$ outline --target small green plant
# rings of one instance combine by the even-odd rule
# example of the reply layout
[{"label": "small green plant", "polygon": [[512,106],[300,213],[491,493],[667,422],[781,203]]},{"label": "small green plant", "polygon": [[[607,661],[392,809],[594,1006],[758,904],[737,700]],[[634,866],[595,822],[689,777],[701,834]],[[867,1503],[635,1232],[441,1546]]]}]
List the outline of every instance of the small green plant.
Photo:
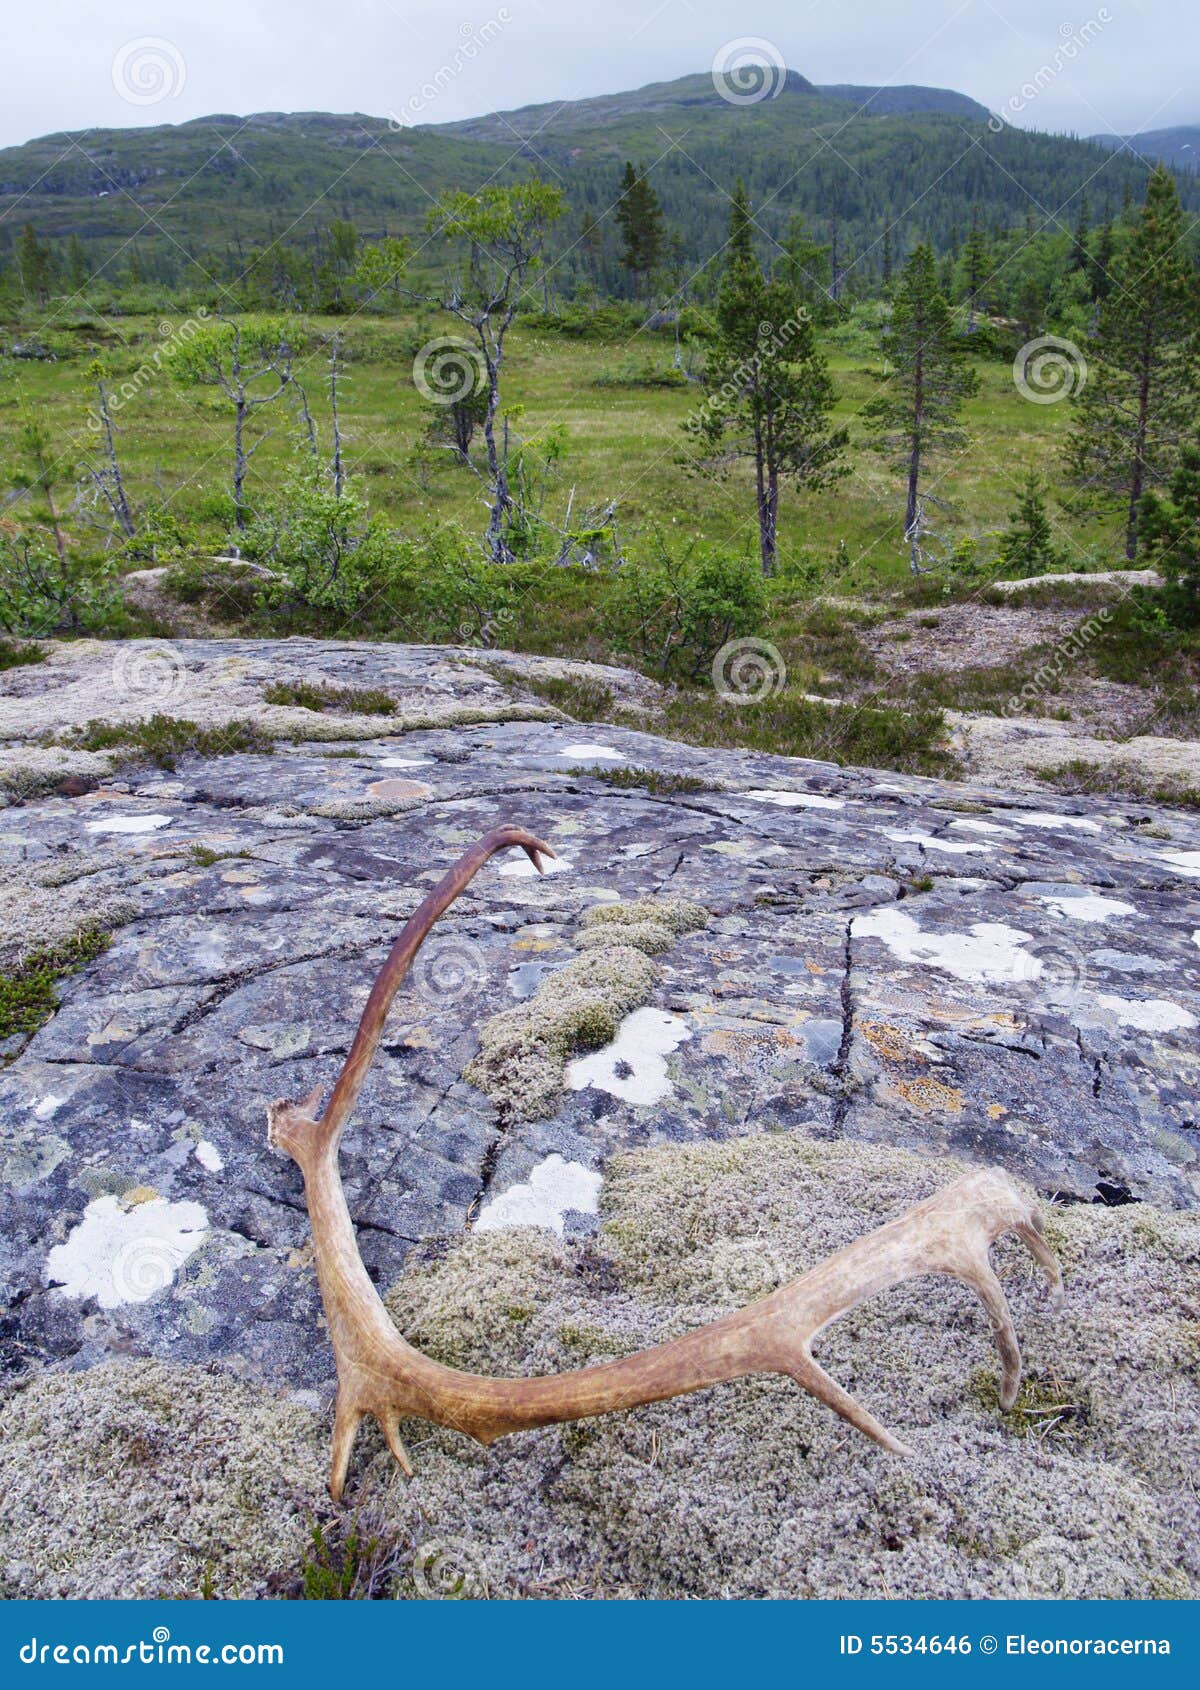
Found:
[{"label": "small green plant", "polygon": [[330,1526],[315,1522],[310,1530],[310,1545],[302,1560],[296,1585],[286,1593],[303,1600],[367,1600],[391,1597],[401,1561],[400,1547],[383,1531],[372,1531],[357,1517],[344,1524],[339,1521]]},{"label": "small green plant", "polygon": [[57,945],[29,953],[13,970],[0,973],[0,1042],[20,1034],[31,1034],[54,1014],[58,1002],[56,988],[59,982],[102,954],[110,942],[110,933],[98,927],[90,926],[82,929],[70,939]]},{"label": "small green plant", "polygon": [[396,701],[383,689],[333,685],[329,683],[289,682],[270,683],[264,690],[263,697],[267,704],[305,708],[317,712],[326,710],[342,713],[389,716],[397,713]]},{"label": "small green plant", "polygon": [[203,727],[190,720],[156,714],[143,721],[116,723],[93,720],[66,741],[76,748],[90,751],[127,750],[132,760],[145,761],[165,770],[174,770],[180,755],[219,756],[241,754],[270,754],[274,749],[273,742],[252,722],[235,720],[217,727]]},{"label": "small green plant", "polygon": [[18,667],[37,664],[45,660],[46,653],[39,647],[32,644],[20,644],[0,639],[0,672]]},{"label": "small green plant", "polygon": [[534,675],[523,678],[523,685],[538,697],[579,721],[598,721],[606,719],[612,713],[614,701],[611,689],[603,683],[588,677]]},{"label": "small green plant", "polygon": [[570,767],[566,772],[573,777],[594,779],[618,789],[641,789],[657,795],[685,794],[720,790],[715,784],[698,777],[681,775],[649,769],[621,766]]}]

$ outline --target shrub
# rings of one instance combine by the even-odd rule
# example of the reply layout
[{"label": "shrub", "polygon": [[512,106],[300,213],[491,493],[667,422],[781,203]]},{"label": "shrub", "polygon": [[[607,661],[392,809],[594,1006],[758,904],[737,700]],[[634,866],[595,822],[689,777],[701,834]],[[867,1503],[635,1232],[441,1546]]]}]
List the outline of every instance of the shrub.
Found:
[{"label": "shrub", "polygon": [[759,632],[765,621],[767,604],[765,588],[758,567],[747,558],[700,550],[694,542],[679,555],[673,554],[660,531],[653,536],[651,558],[646,564],[627,561],[616,575],[605,614],[605,629],[616,651],[630,655],[640,666],[664,678],[695,682],[707,671],[718,651],[730,640]]},{"label": "shrub", "polygon": [[344,485],[340,494],[322,473],[306,466],[289,481],[281,498],[254,520],[240,542],[244,555],[267,566],[273,573],[263,578],[258,590],[259,603],[266,609],[310,608],[346,615],[355,611],[364,601],[385,590],[396,568],[396,546],[383,527],[368,517],[364,500],[352,485]]},{"label": "shrub", "polygon": [[43,638],[57,634],[102,631],[120,619],[120,602],[108,560],[58,555],[56,548],[36,534],[17,532],[0,535],[0,632],[20,637]]}]

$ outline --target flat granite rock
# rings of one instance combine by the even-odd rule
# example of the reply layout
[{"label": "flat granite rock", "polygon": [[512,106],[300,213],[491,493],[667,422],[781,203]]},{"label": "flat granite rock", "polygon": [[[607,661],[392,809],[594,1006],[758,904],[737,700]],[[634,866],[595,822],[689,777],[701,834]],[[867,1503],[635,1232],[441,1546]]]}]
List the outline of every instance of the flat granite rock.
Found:
[{"label": "flat granite rock", "polygon": [[[298,1170],[266,1146],[266,1105],[333,1082],[374,976],[403,921],[460,852],[497,822],[517,822],[548,840],[559,859],[540,880],[517,855],[492,861],[435,931],[399,998],[342,1150],[342,1171],[366,1266],[381,1287],[481,1216],[534,1218],[568,1235],[594,1228],[598,1178],[618,1150],[774,1132],[896,1146],[1000,1164],[1062,1201],[1200,1206],[1196,1031],[1200,1022],[1200,825],[1131,800],[1057,800],[753,753],[698,749],[623,728],[567,721],[519,689],[538,661],[501,653],[506,685],[464,651],[326,642],[178,642],[56,648],[49,662],[2,677],[0,766],[20,767],[30,742],[56,724],[170,713],[204,723],[253,716],[283,736],[273,755],[183,756],[171,772],[125,765],[0,811],[0,871],[14,883],[87,883],[96,909],[129,906],[107,952],[61,985],[59,1009],[0,1072],[0,1274],[5,1368],[18,1374],[45,1360],[87,1367],[116,1353],[225,1364],[271,1385],[327,1386],[331,1378]],[[582,914],[598,902],[670,896],[703,905],[710,920],[659,958],[661,981],[622,1045],[654,1068],[653,1095],[610,1079],[631,1066],[622,1054],[598,1062],[545,1119],[505,1119],[464,1077],[488,1017],[525,1001],[576,952]],[[387,688],[399,706],[393,718],[261,707],[262,684],[281,677]],[[704,781],[702,790],[610,785],[601,775],[616,767]],[[614,690],[631,699],[646,685],[628,676]]]}]

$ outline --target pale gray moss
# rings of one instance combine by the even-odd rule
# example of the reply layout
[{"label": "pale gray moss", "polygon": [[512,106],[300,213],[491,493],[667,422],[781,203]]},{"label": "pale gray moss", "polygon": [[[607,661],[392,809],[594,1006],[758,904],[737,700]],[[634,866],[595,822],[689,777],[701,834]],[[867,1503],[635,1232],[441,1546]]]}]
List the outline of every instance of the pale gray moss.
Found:
[{"label": "pale gray moss", "polygon": [[526,1003],[490,1018],[480,1030],[480,1049],[463,1073],[468,1082],[482,1090],[505,1116],[531,1119],[549,1112],[562,1088],[566,1063],[572,1057],[612,1042],[624,1016],[648,1000],[660,975],[650,957],[668,949],[676,937],[704,926],[708,916],[699,906],[675,899],[646,899],[624,904],[599,904],[585,913],[577,943],[584,953],[548,977]]},{"label": "pale gray moss", "polygon": [[112,930],[137,916],[137,907],[129,898],[98,890],[81,859],[74,857],[67,863],[6,864],[0,870],[0,970],[13,970],[32,952],[55,949],[87,929]]},{"label": "pale gray moss", "polygon": [[[967,1289],[942,1278],[912,1282],[864,1305],[823,1334],[818,1353],[834,1374],[915,1449],[911,1459],[892,1457],[861,1438],[786,1379],[751,1379],[648,1408],[502,1440],[486,1453],[451,1432],[411,1424],[405,1433],[418,1470],[411,1487],[396,1485],[378,1439],[361,1451],[357,1497],[383,1510],[398,1537],[447,1548],[464,1570],[464,1594],[751,1597],[1190,1596],[1200,1591],[1200,1512],[1193,1488],[1200,1395],[1194,1310],[1200,1287],[1200,1216],[1163,1214],[1145,1206],[1053,1210],[1053,1230],[1070,1265],[1066,1314],[1052,1318],[1020,1246],[1006,1241],[993,1252],[1023,1340],[1027,1413],[1003,1416],[994,1397],[995,1356],[986,1315]],[[813,1143],[797,1136],[762,1135],[749,1140],[629,1153],[610,1163],[598,1242],[566,1244],[533,1230],[473,1235],[437,1264],[413,1268],[388,1299],[403,1332],[443,1359],[485,1373],[522,1374],[573,1367],[633,1350],[726,1312],[742,1295],[726,1269],[729,1244],[744,1244],[780,1275],[793,1275],[954,1177],[959,1167],[886,1147]]]},{"label": "pale gray moss", "polygon": [[328,1432],[322,1416],[230,1377],[155,1360],[121,1360],[80,1372],[46,1372],[10,1394],[0,1409],[0,1539],[4,1549],[0,1596],[65,1598],[253,1596],[265,1593],[269,1577],[293,1572],[303,1555],[314,1510],[324,1508]]}]

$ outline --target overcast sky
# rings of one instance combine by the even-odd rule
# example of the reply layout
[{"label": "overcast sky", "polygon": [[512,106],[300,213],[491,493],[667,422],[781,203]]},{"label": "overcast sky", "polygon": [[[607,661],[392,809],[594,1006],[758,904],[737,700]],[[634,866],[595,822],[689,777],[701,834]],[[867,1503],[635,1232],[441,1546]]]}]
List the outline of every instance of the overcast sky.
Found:
[{"label": "overcast sky", "polygon": [[760,50],[816,82],[919,83],[962,90],[1021,126],[1057,130],[1129,132],[1200,120],[1200,37],[1194,0],[757,0],[752,6],[727,0],[301,0],[7,0],[5,34],[5,97],[0,115],[0,145],[56,131],[181,121],[201,115],[276,110],[356,111],[435,123],[525,104],[611,92],[703,70],[750,36],[765,44]]}]

